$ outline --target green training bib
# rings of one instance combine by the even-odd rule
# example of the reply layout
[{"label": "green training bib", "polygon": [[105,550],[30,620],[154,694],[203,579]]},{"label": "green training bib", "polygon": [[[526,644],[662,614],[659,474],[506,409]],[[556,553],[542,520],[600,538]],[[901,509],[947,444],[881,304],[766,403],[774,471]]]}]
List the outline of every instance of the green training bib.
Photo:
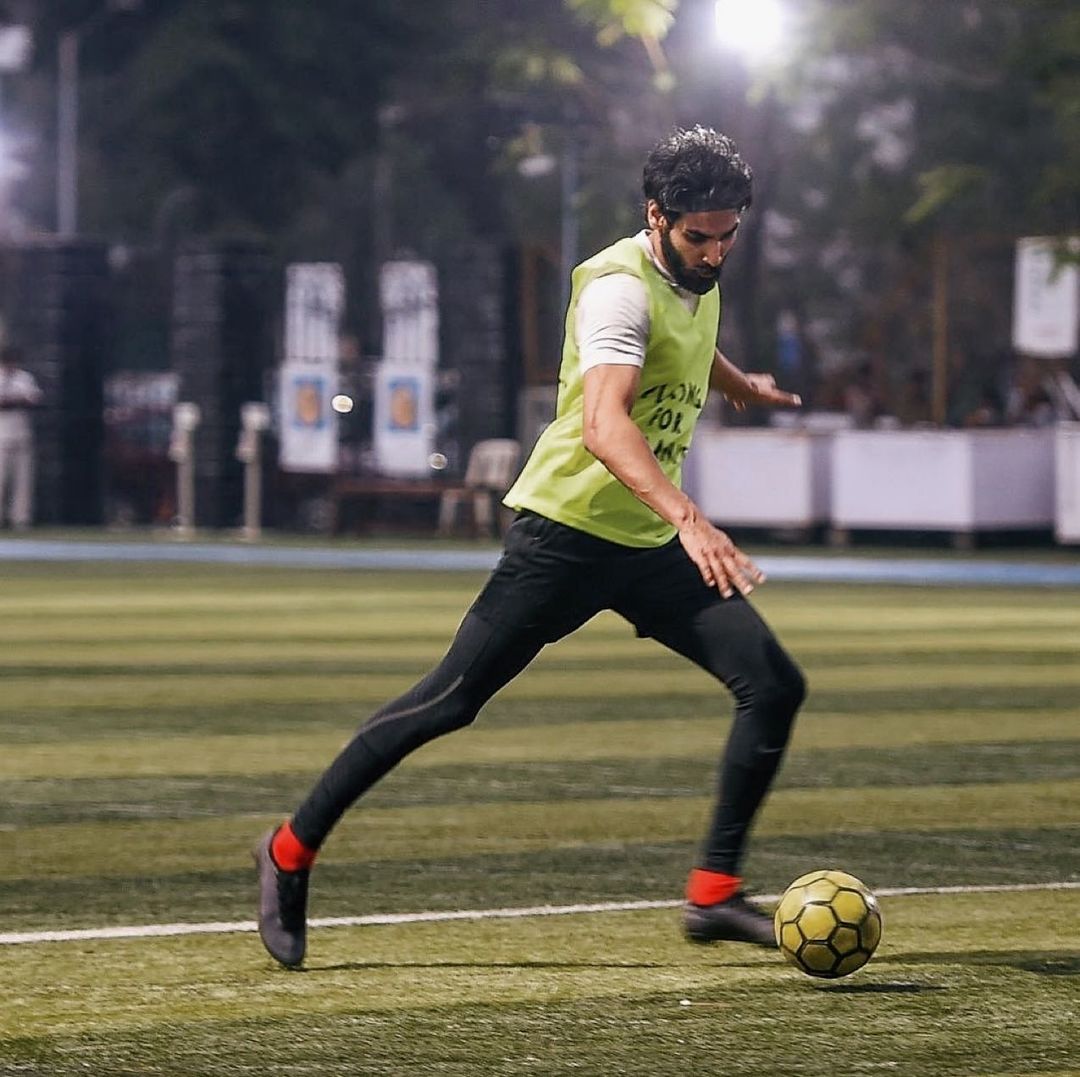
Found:
[{"label": "green training bib", "polygon": [[604,539],[632,547],[656,547],[670,540],[677,531],[634,496],[583,444],[583,379],[574,329],[579,296],[590,281],[612,273],[630,273],[644,281],[649,303],[650,331],[638,394],[629,416],[643,434],[665,474],[677,486],[681,486],[682,465],[706,397],[717,338],[721,304],[718,287],[701,297],[696,313],[691,313],[636,239],[626,237],[575,268],[566,327],[555,420],[542,432],[521,474],[503,499],[511,509],[526,509]]}]

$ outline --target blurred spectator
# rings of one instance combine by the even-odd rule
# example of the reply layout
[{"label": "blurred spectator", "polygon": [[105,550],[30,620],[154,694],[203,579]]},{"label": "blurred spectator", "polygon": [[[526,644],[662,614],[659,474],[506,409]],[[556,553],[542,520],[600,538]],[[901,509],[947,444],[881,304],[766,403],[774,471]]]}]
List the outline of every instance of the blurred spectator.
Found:
[{"label": "blurred spectator", "polygon": [[975,403],[963,416],[961,426],[970,429],[992,427],[1003,425],[1004,419],[1003,411],[998,392],[991,387],[984,385]]},{"label": "blurred spectator", "polygon": [[869,428],[884,410],[875,383],[872,366],[869,362],[862,362],[856,368],[844,390],[844,409],[849,415],[857,428]]},{"label": "blurred spectator", "polygon": [[894,413],[901,424],[907,426],[929,423],[931,419],[930,381],[928,372],[924,370],[915,370],[910,373],[898,392]]},{"label": "blurred spectator", "polygon": [[32,375],[20,367],[22,352],[16,345],[5,345],[0,350],[0,527],[8,523],[18,531],[30,526],[32,515],[34,450],[31,411],[41,403],[41,391]]},{"label": "blurred spectator", "polygon": [[1045,388],[1041,384],[1029,387],[1014,386],[1010,388],[1007,406],[1007,420],[1012,425],[1040,427],[1053,425],[1056,420],[1056,410],[1054,404]]},{"label": "blurred spectator", "polygon": [[1006,420],[1010,425],[1031,426],[1041,427],[1053,424],[1057,417],[1056,408],[1046,386],[1048,368],[1046,363],[1030,357],[1019,357],[1013,365],[1006,394],[1005,414]]}]

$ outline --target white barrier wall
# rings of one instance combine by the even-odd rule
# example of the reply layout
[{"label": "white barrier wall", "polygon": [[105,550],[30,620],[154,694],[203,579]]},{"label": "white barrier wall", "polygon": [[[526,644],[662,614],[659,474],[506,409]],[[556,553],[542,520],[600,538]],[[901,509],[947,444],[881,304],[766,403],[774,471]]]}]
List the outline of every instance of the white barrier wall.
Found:
[{"label": "white barrier wall", "polygon": [[1055,529],[1060,542],[1080,542],[1080,423],[1052,429],[811,431],[774,429],[700,429],[686,468],[687,488],[709,518],[720,524],[781,528],[805,528],[827,523],[839,534],[851,530],[935,530],[967,536],[981,530]]},{"label": "white barrier wall", "polygon": [[1080,423],[1062,424],[1057,428],[1055,442],[1056,470],[1056,501],[1055,534],[1060,543],[1080,543]]},{"label": "white barrier wall", "polygon": [[1027,528],[1051,528],[1054,520],[1054,436],[1051,430],[1006,429],[971,431],[848,431],[835,434],[832,449],[832,524],[837,529],[912,529],[962,532]]},{"label": "white barrier wall", "polygon": [[770,429],[710,430],[699,430],[692,451],[693,495],[708,518],[722,524],[773,527],[810,527],[828,521],[830,500],[829,495],[829,434]]}]

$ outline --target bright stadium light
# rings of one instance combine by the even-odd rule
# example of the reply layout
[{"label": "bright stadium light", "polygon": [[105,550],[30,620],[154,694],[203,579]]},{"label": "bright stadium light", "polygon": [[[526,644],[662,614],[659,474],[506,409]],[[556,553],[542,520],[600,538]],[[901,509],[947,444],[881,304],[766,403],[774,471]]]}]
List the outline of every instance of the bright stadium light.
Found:
[{"label": "bright stadium light", "polygon": [[33,49],[33,38],[29,27],[18,25],[0,27],[0,73],[13,73],[25,70],[31,61]]},{"label": "bright stadium light", "polygon": [[765,60],[775,55],[782,42],[786,27],[786,12],[782,0],[715,0],[715,18],[717,37],[723,47],[736,51],[749,61]]},{"label": "bright stadium light", "polygon": [[20,171],[18,164],[14,159],[14,143],[4,131],[0,129],[0,182],[19,177]]}]

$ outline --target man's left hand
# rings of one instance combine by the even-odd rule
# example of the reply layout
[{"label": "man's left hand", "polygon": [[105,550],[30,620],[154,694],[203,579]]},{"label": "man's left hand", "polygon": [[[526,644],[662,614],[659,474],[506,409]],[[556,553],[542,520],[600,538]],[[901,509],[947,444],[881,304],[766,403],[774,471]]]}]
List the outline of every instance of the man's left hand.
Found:
[{"label": "man's left hand", "polygon": [[724,392],[725,397],[735,409],[741,411],[751,405],[798,407],[802,404],[801,396],[779,389],[772,375],[764,373],[748,373],[743,375],[744,384],[727,388]]}]

